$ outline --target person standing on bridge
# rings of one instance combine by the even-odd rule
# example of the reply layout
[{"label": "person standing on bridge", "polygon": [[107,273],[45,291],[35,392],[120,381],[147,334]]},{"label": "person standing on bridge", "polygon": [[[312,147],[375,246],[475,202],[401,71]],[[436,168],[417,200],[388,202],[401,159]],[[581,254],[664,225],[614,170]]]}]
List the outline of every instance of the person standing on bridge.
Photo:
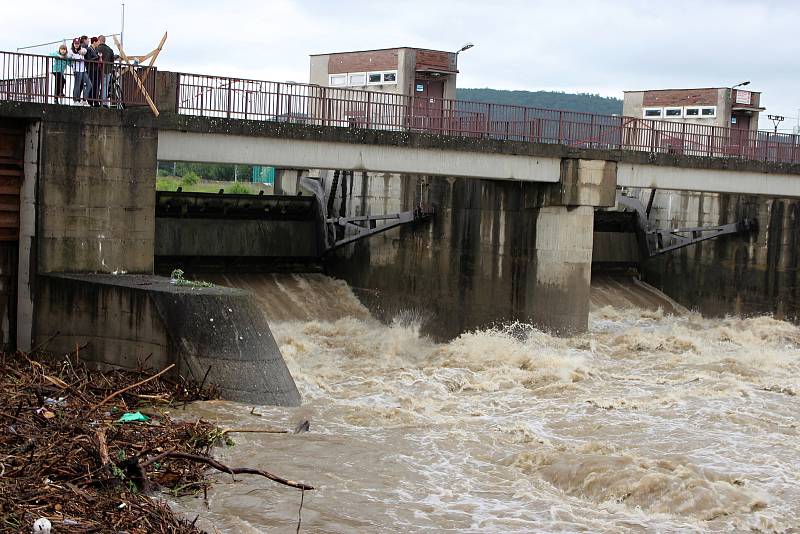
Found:
[{"label": "person standing on bridge", "polygon": [[64,97],[64,93],[66,82],[65,75],[65,71],[69,62],[67,58],[68,50],[66,45],[62,44],[57,51],[50,54],[51,57],[53,57],[51,71],[54,77],[55,84],[54,91],[56,103],[60,103],[60,98]]},{"label": "person standing on bridge", "polygon": [[105,106],[109,106],[109,97],[112,75],[113,63],[115,59],[115,55],[112,48],[106,44],[106,39],[104,35],[100,35],[98,38],[98,44],[96,49],[102,61],[102,76],[101,80],[102,87],[101,92],[102,104]]},{"label": "person standing on bridge", "polygon": [[73,98],[74,102],[80,104],[82,95],[84,100],[88,98],[91,92],[91,82],[86,72],[86,67],[84,59],[87,52],[85,48],[81,46],[81,40],[76,37],[73,41],[69,56],[72,65],[74,77]]},{"label": "person standing on bridge", "polygon": [[91,87],[89,91],[89,104],[94,107],[100,105],[100,79],[102,66],[100,60],[100,56],[96,49],[98,42],[97,37],[86,38],[82,38],[87,51],[85,58],[87,60],[86,67],[86,71],[91,82]]}]

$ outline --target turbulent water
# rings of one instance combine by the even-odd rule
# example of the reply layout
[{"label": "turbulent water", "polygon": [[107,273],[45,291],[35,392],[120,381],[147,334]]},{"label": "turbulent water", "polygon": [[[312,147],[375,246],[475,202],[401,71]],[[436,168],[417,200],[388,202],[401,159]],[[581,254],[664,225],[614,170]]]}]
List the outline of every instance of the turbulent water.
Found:
[{"label": "turbulent water", "polygon": [[[370,318],[345,285],[318,275],[251,276],[217,280],[253,290],[261,299],[282,352],[302,394],[303,407],[295,409],[244,406],[226,402],[201,403],[189,408],[192,413],[234,428],[292,427],[304,417],[311,421],[311,433],[296,435],[235,433],[236,446],[217,452],[230,465],[258,466],[319,487],[304,495],[301,532],[712,532],[735,531],[800,532],[800,443],[798,439],[800,371],[800,328],[771,318],[710,319],[686,312],[645,287],[605,280],[595,284],[589,334],[566,339],[552,337],[524,325],[473,332],[441,345],[421,336],[411,314],[385,326]],[[295,532],[301,494],[257,477],[240,476],[235,484],[226,476],[208,493],[208,509],[201,498],[184,498],[174,505],[211,531],[213,525],[225,532]]]}]

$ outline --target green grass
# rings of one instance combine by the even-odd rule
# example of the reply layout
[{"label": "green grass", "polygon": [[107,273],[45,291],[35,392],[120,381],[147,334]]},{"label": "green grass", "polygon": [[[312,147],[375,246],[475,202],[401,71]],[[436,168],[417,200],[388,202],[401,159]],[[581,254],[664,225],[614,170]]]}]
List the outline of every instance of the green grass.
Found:
[{"label": "green grass", "polygon": [[195,180],[193,177],[188,180],[177,177],[169,176],[165,177],[157,177],[156,186],[156,191],[176,191],[179,186],[185,192],[197,192],[218,193],[220,189],[224,189],[224,192],[230,194],[257,194],[263,189],[266,195],[270,193],[269,189],[261,184],[254,184],[243,182],[233,182],[213,181]]}]

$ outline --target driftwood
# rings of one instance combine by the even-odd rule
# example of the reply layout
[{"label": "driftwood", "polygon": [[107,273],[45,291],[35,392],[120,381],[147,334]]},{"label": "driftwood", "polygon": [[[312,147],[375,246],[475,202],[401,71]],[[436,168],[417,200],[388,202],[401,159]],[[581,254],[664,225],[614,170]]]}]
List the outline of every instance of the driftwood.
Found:
[{"label": "driftwood", "polygon": [[156,374],[134,384],[130,385],[111,394],[98,403],[94,405],[88,410],[87,415],[92,413],[98,408],[113,398],[127,391],[142,385],[155,379],[162,375],[174,367],[176,364],[171,364]]},{"label": "driftwood", "polygon": [[171,450],[159,454],[147,459],[139,464],[142,469],[155,462],[168,458],[177,458],[206,464],[222,472],[228,473],[233,475],[238,474],[252,474],[262,476],[281,484],[303,490],[314,490],[314,487],[301,482],[286,479],[263,470],[243,467],[239,468],[233,468],[225,465],[211,458],[200,455]]}]

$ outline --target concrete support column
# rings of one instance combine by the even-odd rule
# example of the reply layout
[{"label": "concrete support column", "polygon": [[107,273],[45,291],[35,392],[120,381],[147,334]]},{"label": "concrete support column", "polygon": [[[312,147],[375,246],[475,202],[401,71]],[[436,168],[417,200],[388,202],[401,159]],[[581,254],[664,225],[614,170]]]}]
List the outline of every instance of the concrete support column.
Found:
[{"label": "concrete support column", "polygon": [[274,191],[275,194],[290,195],[296,195],[297,193],[299,179],[302,174],[302,171],[297,169],[281,169],[275,168]]},{"label": "concrete support column", "polygon": [[585,331],[588,326],[589,300],[590,294],[594,209],[590,206],[550,206],[538,209],[535,225],[535,276],[528,277],[528,282],[525,315],[531,323],[551,331],[564,334]]},{"label": "concrete support column", "polygon": [[331,273],[348,281],[362,301],[384,321],[404,313],[421,319],[423,331],[437,338],[451,338],[463,332],[513,322],[532,324],[541,329],[564,335],[587,330],[593,241],[594,206],[615,204],[616,168],[615,162],[566,160],[562,164],[560,184],[454,178],[402,176],[399,189],[380,187],[383,177],[369,175],[368,195],[354,195],[349,201],[363,205],[348,207],[348,212],[379,213],[385,205],[400,203],[403,210],[412,209],[418,198],[437,211],[431,222],[406,226],[338,250],[328,265]]},{"label": "concrete support column", "polygon": [[38,175],[40,122],[31,122],[26,130],[23,169],[23,181],[20,187],[20,220],[17,289],[17,314],[16,337],[18,350],[29,351],[32,347],[34,294],[32,287],[36,270],[34,257],[36,233],[36,186]]}]

